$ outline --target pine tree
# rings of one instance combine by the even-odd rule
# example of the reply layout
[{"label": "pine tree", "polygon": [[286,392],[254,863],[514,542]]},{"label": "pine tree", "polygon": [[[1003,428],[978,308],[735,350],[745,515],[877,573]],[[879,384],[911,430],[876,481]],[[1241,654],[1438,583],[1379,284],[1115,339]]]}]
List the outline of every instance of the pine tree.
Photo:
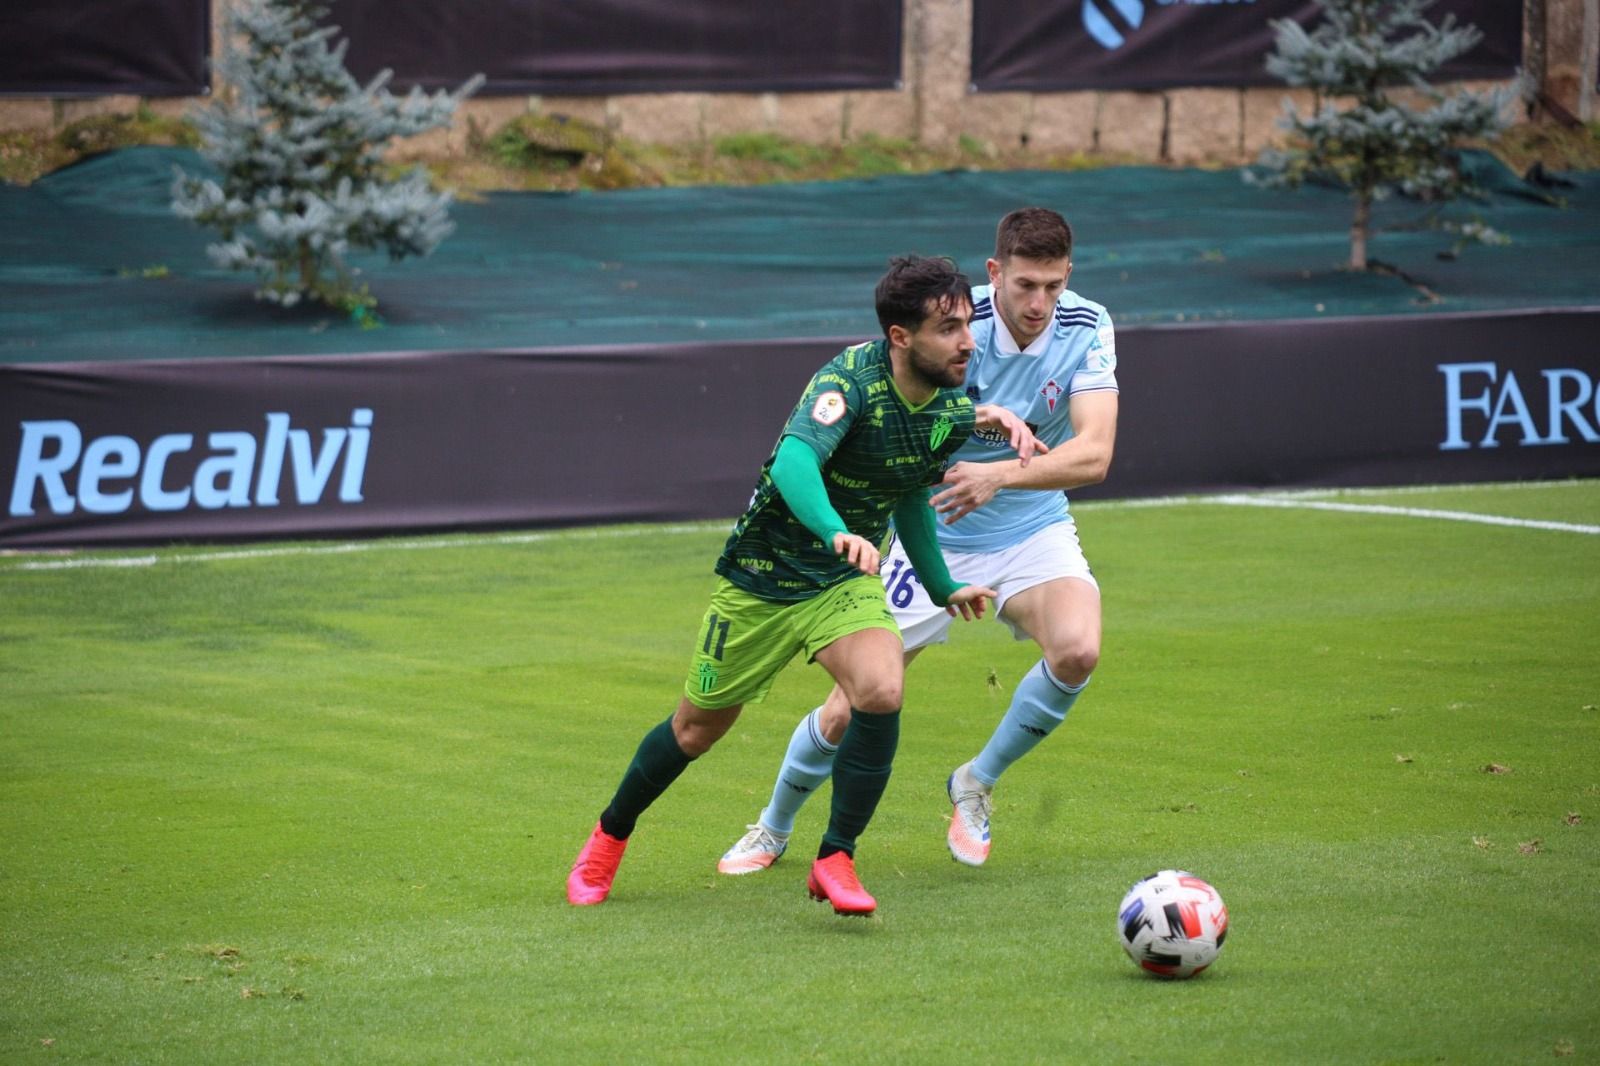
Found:
[{"label": "pine tree", "polygon": [[364,321],[375,302],[364,286],[358,287],[345,258],[350,249],[384,249],[393,260],[429,254],[454,228],[447,215],[452,194],[433,190],[426,172],[419,167],[397,178],[385,175],[381,156],[388,140],[448,125],[458,104],[482,83],[477,77],[453,93],[423,94],[419,88],[400,99],[387,90],[388,70],[361,87],[343,66],[347,41],[330,44],[338,28],[319,25],[329,9],[315,0],[245,0],[229,18],[230,42],[219,68],[228,90],[192,117],[202,136],[201,154],[219,171],[220,181],[179,171],[172,188],[174,213],[216,230],[221,239],[207,248],[211,259],[223,268],[255,271],[262,281],[256,296],[290,307],[306,297],[352,313]]},{"label": "pine tree", "polygon": [[[1290,133],[1287,150],[1265,150],[1248,179],[1265,186],[1297,186],[1313,175],[1346,186],[1355,202],[1350,232],[1350,269],[1367,270],[1372,205],[1398,192],[1439,203],[1476,190],[1460,165],[1458,146],[1469,140],[1493,137],[1505,127],[1506,90],[1445,94],[1427,81],[1443,64],[1475,47],[1483,35],[1474,26],[1459,27],[1450,14],[1436,27],[1423,16],[1435,0],[1317,0],[1326,18],[1309,32],[1293,19],[1274,20],[1275,49],[1265,62],[1269,72],[1293,86],[1316,89],[1322,105],[1315,113],[1302,116],[1289,101],[1279,125]],[[1404,85],[1427,104],[1413,108],[1391,92]],[[1465,233],[1498,234],[1468,227]]]}]

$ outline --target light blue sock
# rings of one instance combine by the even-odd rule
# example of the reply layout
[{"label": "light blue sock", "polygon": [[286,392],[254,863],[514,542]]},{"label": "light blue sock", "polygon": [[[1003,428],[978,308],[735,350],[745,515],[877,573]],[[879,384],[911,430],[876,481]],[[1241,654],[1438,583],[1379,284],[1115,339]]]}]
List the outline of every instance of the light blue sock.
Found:
[{"label": "light blue sock", "polygon": [[818,707],[803,718],[794,731],[769,804],[762,812],[759,819],[761,824],[778,833],[792,832],[795,815],[818,786],[831,777],[837,746],[829,744],[820,731],[820,716],[822,708]]},{"label": "light blue sock", "polygon": [[1088,682],[1088,677],[1078,686],[1069,686],[1055,678],[1042,658],[1024,677],[1017,687],[1007,711],[984,748],[972,763],[972,775],[986,787],[992,787],[1007,768],[1033,748],[1060,724]]}]

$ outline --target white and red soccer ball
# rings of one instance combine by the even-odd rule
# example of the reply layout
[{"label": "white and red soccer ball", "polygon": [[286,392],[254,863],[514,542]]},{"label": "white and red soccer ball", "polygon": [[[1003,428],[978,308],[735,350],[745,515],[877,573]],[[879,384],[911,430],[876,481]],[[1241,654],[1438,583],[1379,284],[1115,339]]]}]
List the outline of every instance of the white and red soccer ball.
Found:
[{"label": "white and red soccer ball", "polygon": [[1123,898],[1118,910],[1119,940],[1127,953],[1144,971],[1163,978],[1182,979],[1200,973],[1216,960],[1228,932],[1228,911],[1221,897],[1208,882],[1184,870],[1162,870],[1135,883]]}]

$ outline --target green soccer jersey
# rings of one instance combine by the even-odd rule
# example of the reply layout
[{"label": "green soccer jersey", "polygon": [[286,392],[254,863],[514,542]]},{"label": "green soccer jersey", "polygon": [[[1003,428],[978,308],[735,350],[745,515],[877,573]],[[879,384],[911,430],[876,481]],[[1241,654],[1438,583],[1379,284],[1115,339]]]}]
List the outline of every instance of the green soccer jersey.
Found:
[{"label": "green soccer jersey", "polygon": [[[794,436],[806,442],[817,454],[829,500],[850,532],[878,544],[885,538],[893,508],[909,493],[923,493],[941,479],[950,457],[974,430],[974,405],[960,388],[940,389],[922,406],[908,404],[894,382],[887,341],[881,340],[849,347],[815,374],[780,436]],[[859,573],[794,516],[770,477],[776,448],[764,465],[752,502],[733,528],[715,571],[749,593],[774,602],[799,602]]]}]

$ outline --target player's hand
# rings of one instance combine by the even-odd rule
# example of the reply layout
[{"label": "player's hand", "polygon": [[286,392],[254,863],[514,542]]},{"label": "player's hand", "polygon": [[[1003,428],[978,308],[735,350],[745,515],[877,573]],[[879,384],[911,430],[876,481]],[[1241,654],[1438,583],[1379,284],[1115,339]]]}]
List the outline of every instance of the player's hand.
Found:
[{"label": "player's hand", "polygon": [[1034,455],[1048,453],[1048,445],[1036,438],[1023,419],[1004,407],[990,404],[975,407],[976,425],[981,428],[997,430],[1007,435],[1011,447],[1017,454],[1020,465],[1025,467]]},{"label": "player's hand", "polygon": [[989,502],[1001,488],[1004,472],[1000,463],[959,462],[947,471],[941,483],[944,487],[930,497],[930,504],[947,525]]},{"label": "player's hand", "polygon": [[878,548],[865,538],[846,532],[841,532],[834,535],[832,547],[836,555],[845,560],[867,575],[876,575],[879,570],[880,554]]},{"label": "player's hand", "polygon": [[989,600],[997,599],[997,591],[986,586],[974,585],[965,585],[949,595],[946,611],[953,617],[958,615],[965,620],[977,620],[983,617]]}]

